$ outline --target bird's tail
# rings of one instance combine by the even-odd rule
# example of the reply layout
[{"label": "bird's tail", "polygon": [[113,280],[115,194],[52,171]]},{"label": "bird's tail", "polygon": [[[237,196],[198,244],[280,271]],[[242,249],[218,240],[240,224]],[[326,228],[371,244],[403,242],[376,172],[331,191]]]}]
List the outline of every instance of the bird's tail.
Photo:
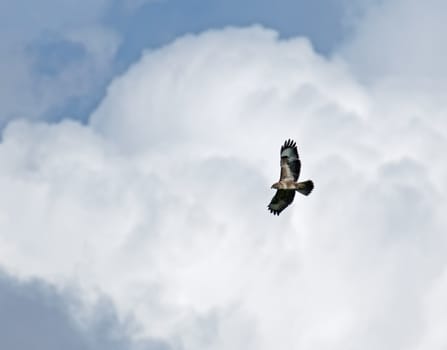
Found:
[{"label": "bird's tail", "polygon": [[313,181],[309,180],[306,181],[297,183],[296,186],[296,191],[297,191],[306,196],[310,194],[314,187]]}]

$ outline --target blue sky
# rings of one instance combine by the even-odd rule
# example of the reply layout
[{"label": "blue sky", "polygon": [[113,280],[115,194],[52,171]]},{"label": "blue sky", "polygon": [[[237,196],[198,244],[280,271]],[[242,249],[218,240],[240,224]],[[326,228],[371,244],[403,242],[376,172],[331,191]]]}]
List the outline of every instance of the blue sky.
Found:
[{"label": "blue sky", "polygon": [[125,13],[122,2],[117,2],[117,6],[110,9],[105,18],[106,22],[123,34],[125,39],[118,58],[123,60],[134,59],[140,54],[142,48],[155,47],[165,44],[186,33],[197,33],[212,28],[221,28],[227,26],[246,26],[254,24],[259,24],[276,29],[283,37],[298,36],[306,36],[311,40],[318,52],[329,54],[334,48],[345,36],[347,32],[346,22],[347,16],[342,2],[334,0],[312,1],[299,1],[283,0],[275,2],[267,1],[246,1],[242,4],[237,1],[173,1],[157,1],[147,3],[131,14]]},{"label": "blue sky", "polygon": [[[30,10],[28,1],[0,2],[0,170],[0,346],[13,350],[29,349],[30,341],[38,349],[194,350],[347,349],[421,350],[446,348],[447,303],[446,168],[447,129],[445,120],[447,76],[445,39],[447,6],[443,0],[394,0],[238,1],[160,0],[42,0]],[[312,179],[316,188],[309,197],[300,196],[277,218],[265,209],[273,194],[270,187],[279,174],[278,150],[287,138],[296,139],[302,162],[301,180]]]},{"label": "blue sky", "polygon": [[[245,1],[242,6],[238,1],[135,1],[117,0],[113,1],[75,2],[68,0],[59,3],[47,0],[32,12],[25,10],[28,4],[20,1],[12,5],[1,4],[3,41],[0,53],[7,58],[3,61],[14,61],[17,66],[4,76],[3,83],[8,101],[19,94],[27,96],[27,105],[18,107],[16,103],[3,103],[2,121],[18,117],[31,119],[58,120],[65,118],[74,118],[85,120],[103,96],[107,85],[114,76],[123,72],[140,57],[143,50],[160,47],[187,33],[199,33],[208,29],[258,24],[277,30],[282,37],[305,36],[309,38],[317,51],[325,55],[330,55],[349,33],[349,23],[352,16],[344,2],[339,0],[299,1],[283,0],[275,2],[269,1]],[[85,38],[73,37],[86,28],[102,29],[117,40],[115,46],[99,64],[102,68],[95,68],[96,52],[91,52],[86,46]],[[77,67],[83,65],[89,72],[80,76],[74,75]],[[39,94],[51,95],[43,101]],[[76,88],[75,84],[80,84],[82,88]]]}]

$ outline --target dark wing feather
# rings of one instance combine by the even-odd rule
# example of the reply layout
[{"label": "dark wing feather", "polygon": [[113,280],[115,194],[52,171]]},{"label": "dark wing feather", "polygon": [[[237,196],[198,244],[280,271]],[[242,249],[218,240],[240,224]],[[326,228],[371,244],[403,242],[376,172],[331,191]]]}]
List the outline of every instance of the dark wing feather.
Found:
[{"label": "dark wing feather", "polygon": [[268,210],[275,215],[279,215],[288,205],[292,203],[293,200],[295,195],[295,191],[293,190],[277,190],[276,194],[275,195],[268,206]]},{"label": "dark wing feather", "polygon": [[295,141],[288,139],[281,148],[281,168],[280,181],[288,179],[289,180],[297,181],[300,173],[301,164],[298,153]]}]

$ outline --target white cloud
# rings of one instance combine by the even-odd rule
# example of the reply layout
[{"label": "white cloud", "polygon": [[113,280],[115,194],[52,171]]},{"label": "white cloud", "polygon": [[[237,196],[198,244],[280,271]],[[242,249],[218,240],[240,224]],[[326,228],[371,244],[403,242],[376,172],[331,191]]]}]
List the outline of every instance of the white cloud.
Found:
[{"label": "white cloud", "polygon": [[447,46],[444,39],[444,34],[447,28],[446,19],[447,4],[441,0],[431,0],[423,2],[415,0],[394,0],[392,1],[378,1],[375,5],[369,6],[364,17],[357,24],[354,36],[347,44],[342,53],[349,60],[357,75],[371,82],[384,82],[398,84],[400,89],[418,89],[435,95],[437,90],[445,86],[447,72],[443,58],[447,53]]},{"label": "white cloud", "polygon": [[[71,121],[53,125],[43,123],[13,122],[5,129],[0,150],[0,264],[20,277],[37,276],[58,284],[78,283],[85,292],[86,301],[101,291],[114,301],[122,317],[132,313],[142,325],[141,335],[153,336],[182,349],[407,349],[442,348],[447,340],[439,333],[446,316],[436,308],[445,293],[445,219],[446,171],[441,150],[446,149],[446,130],[438,124],[446,104],[432,99],[408,99],[405,92],[388,90],[386,96],[357,83],[342,60],[327,60],[317,55],[305,39],[279,40],[274,32],[257,27],[246,29],[226,29],[183,38],[159,50],[149,52],[125,74],[112,83],[103,101],[86,126]],[[302,178],[312,178],[317,186],[309,197],[298,196],[292,206],[278,218],[269,214],[266,207],[273,193],[269,188],[279,175],[279,146],[289,136],[297,140],[303,164]]]}]

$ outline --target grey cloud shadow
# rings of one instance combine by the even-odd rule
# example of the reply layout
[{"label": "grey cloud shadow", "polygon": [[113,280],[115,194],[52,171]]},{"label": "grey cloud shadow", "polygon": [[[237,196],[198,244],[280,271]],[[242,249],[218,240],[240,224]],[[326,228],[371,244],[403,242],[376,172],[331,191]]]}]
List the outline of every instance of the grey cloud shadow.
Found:
[{"label": "grey cloud shadow", "polygon": [[105,300],[95,307],[93,320],[89,322],[88,327],[81,327],[71,313],[71,306],[79,302],[72,296],[61,293],[53,286],[43,281],[35,279],[31,281],[23,282],[0,271],[0,344],[2,349],[15,350],[58,350],[62,349],[69,350],[168,350],[169,346],[158,340],[133,341],[127,333],[126,325],[119,321],[111,302]]}]

